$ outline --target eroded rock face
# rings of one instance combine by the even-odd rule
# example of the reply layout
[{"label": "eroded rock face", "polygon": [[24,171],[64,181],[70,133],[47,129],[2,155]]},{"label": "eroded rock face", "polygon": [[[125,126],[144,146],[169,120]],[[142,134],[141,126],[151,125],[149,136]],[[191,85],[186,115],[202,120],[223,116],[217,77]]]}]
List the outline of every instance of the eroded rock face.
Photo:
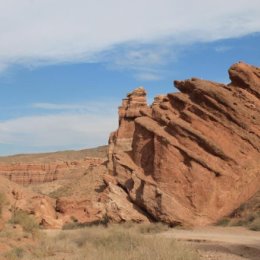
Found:
[{"label": "eroded rock face", "polygon": [[34,216],[37,222],[43,226],[41,227],[47,228],[58,229],[62,228],[63,224],[62,220],[58,218],[58,214],[55,210],[56,203],[55,200],[44,195],[40,195],[30,191],[12,182],[5,178],[0,176],[0,191],[5,197],[5,204],[2,210],[2,215],[0,219],[0,222],[4,223],[8,221],[15,212],[16,211],[22,210]]},{"label": "eroded rock face", "polygon": [[109,169],[119,186],[125,190],[134,204],[143,209],[150,217],[173,225],[180,223],[186,225],[204,225],[216,222],[220,218],[229,214],[256,193],[260,188],[260,69],[243,63],[237,63],[232,66],[229,71],[231,83],[226,85],[194,78],[184,81],[174,81],[175,86],[181,91],[177,93],[173,93],[156,97],[151,107],[147,107],[144,89],[138,89],[127,96],[119,110],[119,129],[110,136],[109,159]]},{"label": "eroded rock face", "polygon": [[129,196],[122,188],[118,186],[114,178],[107,174],[107,168],[102,165],[101,166],[94,168],[84,176],[64,187],[60,193],[56,203],[56,209],[59,213],[63,223],[69,223],[73,220],[78,223],[82,224],[89,223],[98,223],[115,222],[119,223],[127,221],[140,222],[147,222],[149,221],[144,212],[137,206],[132,203]]}]

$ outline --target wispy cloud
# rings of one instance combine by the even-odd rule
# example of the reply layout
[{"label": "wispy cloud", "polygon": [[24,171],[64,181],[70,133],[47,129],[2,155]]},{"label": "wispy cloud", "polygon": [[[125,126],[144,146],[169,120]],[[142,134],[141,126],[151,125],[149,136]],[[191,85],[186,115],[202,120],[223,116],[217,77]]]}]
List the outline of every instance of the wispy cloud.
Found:
[{"label": "wispy cloud", "polygon": [[[86,147],[92,147],[107,144],[109,135],[113,131],[117,128],[118,119],[117,118],[117,107],[119,102],[113,100],[105,102],[96,102],[92,101],[81,104],[55,103],[35,103],[29,106],[23,107],[26,109],[30,107],[30,113],[34,115],[23,116],[11,119],[0,120],[0,143],[2,147],[15,147],[11,150],[18,152],[23,151],[22,147],[26,147],[26,151],[30,152],[51,150],[55,149],[57,150]],[[7,150],[0,151],[0,154],[6,154]],[[38,113],[43,111],[45,113]]]},{"label": "wispy cloud", "polygon": [[117,106],[120,101],[118,99],[117,101],[111,100],[110,101],[106,100],[104,101],[91,101],[84,103],[50,103],[46,102],[34,103],[31,106],[31,108],[41,110],[46,110],[50,112],[52,111],[69,112],[85,113],[98,114],[115,114]]},{"label": "wispy cloud", "polygon": [[63,104],[47,103],[35,103],[31,106],[34,108],[42,109],[47,110],[71,110],[84,109],[87,107],[85,106],[84,106],[76,104]]},{"label": "wispy cloud", "polygon": [[161,79],[161,77],[157,72],[151,73],[153,72],[141,72],[136,74],[135,73],[135,77],[137,80],[146,81],[157,81]]},{"label": "wispy cloud", "polygon": [[225,52],[232,50],[232,47],[230,46],[226,46],[223,45],[215,47],[215,51],[218,52],[222,53]]},{"label": "wispy cloud", "polygon": [[0,122],[0,143],[12,145],[32,147],[32,151],[36,147],[59,147],[70,146],[74,147],[81,146],[89,147],[108,143],[107,142],[108,138],[110,132],[116,129],[117,125],[117,119],[115,115],[106,116],[108,115],[101,116],[70,114],[56,114],[52,115],[23,117]]},{"label": "wispy cloud", "polygon": [[201,0],[200,2],[188,0],[179,1],[175,0],[134,0],[130,1],[124,0],[99,1],[85,0],[54,0],[37,1],[25,0],[21,1],[13,0],[0,0],[0,17],[2,22],[0,26],[0,62],[2,69],[13,64],[21,64],[27,66],[36,66],[47,64],[70,62],[88,62],[103,61],[103,52],[114,50],[119,46],[131,43],[139,45],[160,42],[161,50],[157,48],[155,52],[130,50],[125,61],[123,54],[121,61],[116,63],[121,66],[126,66],[139,69],[147,64],[153,64],[161,61],[167,46],[171,43],[171,51],[174,46],[202,41],[211,41],[241,36],[251,33],[260,31],[260,0],[226,0],[213,1]]}]

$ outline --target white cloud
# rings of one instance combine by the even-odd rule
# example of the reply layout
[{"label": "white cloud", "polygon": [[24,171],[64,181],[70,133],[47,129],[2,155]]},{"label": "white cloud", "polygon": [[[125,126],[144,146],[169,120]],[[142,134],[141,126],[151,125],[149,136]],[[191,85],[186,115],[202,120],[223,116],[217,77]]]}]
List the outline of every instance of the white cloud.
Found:
[{"label": "white cloud", "polygon": [[[8,119],[0,121],[0,149],[0,154],[7,154],[27,151],[28,152],[49,151],[53,150],[78,149],[85,147],[93,147],[107,144],[109,135],[113,131],[117,129],[118,120],[117,111],[117,107],[120,102],[115,100],[107,100],[103,102],[97,102],[91,101],[79,104],[75,103],[35,103],[25,107],[20,107],[20,110],[30,108],[30,112],[35,115],[25,116],[12,119]],[[42,114],[36,114],[40,112]]]},{"label": "white cloud", "polygon": [[34,109],[46,110],[53,111],[59,111],[63,112],[68,111],[72,112],[93,114],[97,115],[112,114],[116,114],[117,112],[116,110],[118,105],[120,102],[120,100],[104,100],[103,103],[100,99],[100,101],[91,101],[84,103],[77,103],[73,104],[69,103],[34,103],[30,106]]},{"label": "white cloud", "polygon": [[[260,0],[221,0],[217,1],[197,0],[185,0],[181,1],[175,0],[111,0],[107,1],[89,0],[0,0],[0,64],[4,64],[2,68],[14,64],[22,64],[28,66],[36,66],[50,63],[92,61],[103,58],[101,53],[122,44],[129,43],[143,43],[159,42],[163,46],[170,43],[181,44],[203,41],[210,41],[233,37],[242,36],[246,34],[260,31]],[[128,63],[134,61],[133,65],[142,66],[144,55],[139,58],[138,53],[130,52]],[[148,54],[146,62],[155,63],[165,53],[161,52],[159,56],[155,54]]]},{"label": "white cloud", "polygon": [[44,147],[88,147],[107,144],[109,134],[117,128],[117,116],[112,114],[108,115],[95,115],[61,114],[56,114],[52,115],[23,117],[0,122],[0,144],[16,145],[18,147],[23,146],[32,147],[32,152],[35,148],[40,147],[44,150]]},{"label": "white cloud", "polygon": [[65,104],[47,103],[35,103],[31,106],[34,108],[42,109],[47,110],[77,110],[86,109],[87,107],[87,106],[76,104]]},{"label": "white cloud", "polygon": [[160,75],[157,74],[159,73],[145,72],[141,72],[135,75],[135,77],[136,79],[144,81],[156,81],[161,79]]}]

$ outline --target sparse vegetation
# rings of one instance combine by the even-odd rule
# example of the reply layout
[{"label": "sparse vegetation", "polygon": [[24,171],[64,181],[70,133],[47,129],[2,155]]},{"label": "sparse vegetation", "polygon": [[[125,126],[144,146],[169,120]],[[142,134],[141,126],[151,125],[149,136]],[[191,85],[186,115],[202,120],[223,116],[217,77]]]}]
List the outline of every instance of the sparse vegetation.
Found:
[{"label": "sparse vegetation", "polygon": [[19,210],[14,212],[10,220],[8,221],[12,224],[17,224],[21,225],[24,231],[29,233],[34,234],[38,231],[39,227],[39,226],[36,222],[34,218],[27,213],[21,210]]},{"label": "sparse vegetation", "polygon": [[255,231],[260,231],[260,217],[258,217],[254,219],[249,225],[249,229]]},{"label": "sparse vegetation", "polygon": [[37,245],[33,244],[29,245],[22,249],[16,248],[5,254],[6,260],[14,260],[18,259],[29,260],[41,259],[62,260],[111,260],[141,260],[145,259],[176,260],[198,260],[199,256],[196,251],[171,238],[167,238],[156,234],[154,230],[150,233],[149,232],[141,233],[140,226],[136,224],[131,224],[131,228],[127,225],[109,225],[108,227],[100,226],[95,226],[74,230],[65,230],[61,231],[55,235],[46,235],[39,238]]},{"label": "sparse vegetation", "polygon": [[252,212],[250,211],[243,214],[239,215],[239,217],[231,217],[227,218],[227,217],[220,220],[217,224],[217,225],[222,226],[243,226],[250,229],[250,230],[259,231],[260,231],[260,212]]},{"label": "sparse vegetation", "polygon": [[219,226],[228,226],[230,222],[230,219],[226,218],[224,218],[220,220],[217,222],[218,227]]},{"label": "sparse vegetation", "polygon": [[170,228],[168,226],[160,222],[156,223],[142,224],[137,225],[137,227],[140,233],[145,234],[154,234],[166,231]]},{"label": "sparse vegetation", "polygon": [[[186,247],[182,244],[172,239],[168,238],[159,237],[155,235],[145,235],[141,233],[138,227],[134,228],[128,228],[118,225],[112,225],[106,228],[102,226],[96,226],[70,231],[64,231],[53,240],[55,241],[48,241],[47,244],[51,243],[55,245],[54,250],[49,250],[48,256],[51,257],[46,259],[57,259],[58,251],[63,250],[66,254],[70,254],[76,251],[78,256],[70,256],[63,259],[68,259],[72,260],[81,259],[92,260],[96,259],[103,260],[128,260],[132,259],[139,260],[147,259],[178,260],[195,260],[199,259],[198,254],[192,249]],[[44,243],[40,243],[40,247],[35,251],[33,253],[36,258],[41,260],[39,252],[47,252],[46,248],[46,241]]]},{"label": "sparse vegetation", "polygon": [[2,215],[3,206],[4,206],[6,202],[6,198],[4,194],[2,193],[0,193],[0,218]]},{"label": "sparse vegetation", "polygon": [[8,260],[15,260],[23,258],[24,254],[24,250],[22,248],[16,247],[18,248],[15,248],[11,250],[5,254],[5,258]]},{"label": "sparse vegetation", "polygon": [[56,199],[67,196],[71,195],[72,192],[70,188],[68,187],[70,186],[65,186],[61,187],[54,191],[49,194],[49,196]]}]

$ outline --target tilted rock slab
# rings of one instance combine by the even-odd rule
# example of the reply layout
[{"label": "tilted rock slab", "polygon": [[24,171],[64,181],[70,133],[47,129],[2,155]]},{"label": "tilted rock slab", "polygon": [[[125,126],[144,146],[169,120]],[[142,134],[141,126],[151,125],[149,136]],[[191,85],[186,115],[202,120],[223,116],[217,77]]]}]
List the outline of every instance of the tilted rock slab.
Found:
[{"label": "tilted rock slab", "polygon": [[174,83],[179,92],[156,97],[152,105],[148,106],[146,102],[146,91],[142,88],[138,88],[128,95],[119,109],[119,127],[117,131],[111,134],[110,139],[108,168],[116,183],[127,192],[132,202],[143,210],[152,218],[173,225],[177,224],[190,225],[204,225],[217,222],[221,218],[229,214],[254,195],[260,188],[260,69],[243,63],[236,63],[229,70],[231,83],[226,85],[194,78],[183,81],[175,81]]}]

